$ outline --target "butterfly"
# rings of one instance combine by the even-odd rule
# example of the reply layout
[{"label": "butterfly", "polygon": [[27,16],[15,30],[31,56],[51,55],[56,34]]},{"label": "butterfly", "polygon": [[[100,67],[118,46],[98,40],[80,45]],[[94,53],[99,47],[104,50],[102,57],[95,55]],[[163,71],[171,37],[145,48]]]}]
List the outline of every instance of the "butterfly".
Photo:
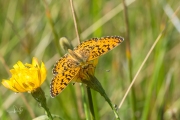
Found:
[{"label": "butterfly", "polygon": [[83,70],[89,71],[87,70],[90,69],[96,66],[97,62],[97,59],[102,55],[106,54],[106,53],[119,45],[124,41],[124,38],[123,38],[119,36],[108,36],[106,37],[96,38],[92,38],[88,40],[83,42],[72,50],[68,49],[68,53],[66,54],[62,57],[56,62],[52,71],[54,75],[54,77],[51,82],[50,87],[50,93],[51,97],[55,97],[56,96],[64,90],[70,82],[71,81],[77,78],[78,74],[79,76]]}]

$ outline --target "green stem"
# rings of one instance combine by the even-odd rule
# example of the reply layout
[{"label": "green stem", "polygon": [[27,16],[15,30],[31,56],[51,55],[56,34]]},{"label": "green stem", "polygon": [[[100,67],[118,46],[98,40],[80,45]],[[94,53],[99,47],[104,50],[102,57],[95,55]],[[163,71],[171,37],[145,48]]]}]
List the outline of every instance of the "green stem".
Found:
[{"label": "green stem", "polygon": [[46,112],[49,119],[52,120],[53,120],[53,118],[46,104],[46,100],[44,91],[39,87],[40,88],[38,88],[30,94],[34,97],[34,98],[40,105],[40,106],[44,108]]},{"label": "green stem", "polygon": [[49,110],[46,106],[47,105],[42,104],[41,108],[42,106],[45,110],[49,119],[52,120],[53,120],[53,118]]},{"label": "green stem", "polygon": [[81,92],[83,101],[83,105],[85,113],[86,119],[87,120],[89,120],[90,117],[89,117],[87,105],[87,101],[86,101],[84,89],[81,83],[80,84]]},{"label": "green stem", "polygon": [[95,76],[89,74],[90,79],[88,80],[83,80],[83,84],[84,83],[89,87],[100,93],[105,99],[108,103],[112,109],[114,113],[116,119],[119,120],[120,120],[120,118],[115,108],[115,106],[114,108],[112,103],[105,92],[105,91],[102,86],[100,82],[99,82]]},{"label": "green stem", "polygon": [[87,87],[87,92],[89,104],[90,112],[91,110],[92,119],[94,120],[95,119],[95,115],[93,103],[91,91],[89,87]]}]

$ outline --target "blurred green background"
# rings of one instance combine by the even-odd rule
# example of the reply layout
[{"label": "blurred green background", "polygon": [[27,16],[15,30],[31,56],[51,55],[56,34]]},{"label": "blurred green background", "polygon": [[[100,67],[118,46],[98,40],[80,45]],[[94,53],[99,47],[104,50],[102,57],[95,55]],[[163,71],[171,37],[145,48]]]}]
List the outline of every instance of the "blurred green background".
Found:
[{"label": "blurred green background", "polygon": [[[118,112],[122,120],[176,120],[180,119],[180,56],[180,0],[150,0],[146,1],[140,0],[126,0],[128,11],[130,46],[132,58],[132,76],[133,78],[142,62],[156,39],[166,25],[167,26],[163,35],[156,46],[142,70],[138,76],[133,86],[135,95],[132,104],[130,92]],[[79,84],[74,85],[70,84],[62,93],[55,98],[51,98],[49,92],[50,87],[50,82],[53,76],[52,71],[53,66],[60,57],[56,48],[56,44],[54,39],[59,39],[65,37],[72,41],[73,47],[78,45],[71,11],[70,4],[68,0],[17,0],[0,0],[0,76],[0,80],[10,78],[9,71],[17,61],[19,61],[31,63],[32,57],[36,57],[45,63],[48,71],[47,78],[42,87],[46,95],[48,106],[52,114],[58,115],[67,120],[85,120],[83,105]],[[87,40],[93,37],[111,36],[118,35],[124,37],[126,36],[126,29],[123,6],[121,0],[105,0],[101,1],[93,0],[73,0],[78,21],[79,31],[81,37],[81,41]],[[127,89],[130,84],[128,64],[126,54],[126,37],[125,41],[119,46],[105,55],[100,57],[98,66],[97,66],[95,75],[101,83],[106,92],[113,104],[119,105]],[[39,116],[44,115],[44,111],[32,97],[29,93],[17,94],[7,89],[0,83],[0,120],[29,120]],[[93,100],[96,118],[102,120],[114,120],[114,115],[110,107],[100,94],[92,90]],[[133,111],[132,106],[136,106]],[[63,55],[65,52],[61,51]]]}]

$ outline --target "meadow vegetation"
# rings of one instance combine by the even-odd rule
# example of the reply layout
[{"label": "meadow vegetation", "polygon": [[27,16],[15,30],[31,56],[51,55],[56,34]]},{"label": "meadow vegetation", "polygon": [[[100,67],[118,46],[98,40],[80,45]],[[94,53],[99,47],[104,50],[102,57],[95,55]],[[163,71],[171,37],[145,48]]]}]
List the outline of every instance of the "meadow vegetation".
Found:
[{"label": "meadow vegetation", "polygon": [[[100,57],[95,73],[96,78],[98,79],[112,103],[117,106],[117,110],[121,120],[176,120],[180,119],[180,88],[179,90],[180,79],[180,1],[176,0],[171,0],[167,1],[163,0],[150,0],[146,1],[130,0],[126,0],[126,11],[123,6],[123,0],[74,0],[73,3],[76,15],[79,34],[81,41],[87,40],[94,37],[114,36],[116,35],[124,37],[124,42],[113,50]],[[78,46],[78,42],[74,24],[69,0],[28,0],[24,1],[16,0],[0,0],[0,8],[1,6],[0,18],[0,80],[12,77],[9,71],[18,60],[24,63],[30,63],[33,57],[38,58],[39,62],[43,61],[47,68],[47,78],[41,87],[45,94],[48,108],[53,115],[58,115],[64,120],[85,120],[92,119],[92,117],[87,118],[83,104],[87,102],[87,108],[89,109],[86,86],[78,83],[73,84],[69,84],[65,90],[55,98],[51,98],[50,93],[50,83],[53,77],[52,69],[56,61],[66,53],[62,49],[58,47],[60,37],[65,37],[71,41],[73,47]],[[0,84],[0,120],[29,120],[44,115],[44,111],[32,97],[29,93],[15,93]],[[105,100],[98,92],[91,90],[94,113],[94,119],[99,120],[113,120],[115,117],[111,108]],[[151,48],[157,39],[158,41],[138,75],[134,83],[121,106],[119,106],[130,84]],[[87,111],[89,115],[91,111]]]}]

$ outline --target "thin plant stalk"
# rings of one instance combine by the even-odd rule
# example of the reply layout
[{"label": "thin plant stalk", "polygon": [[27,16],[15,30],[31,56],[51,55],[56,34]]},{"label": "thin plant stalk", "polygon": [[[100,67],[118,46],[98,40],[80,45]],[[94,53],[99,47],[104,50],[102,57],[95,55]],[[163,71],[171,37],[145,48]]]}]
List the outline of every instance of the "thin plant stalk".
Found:
[{"label": "thin plant stalk", "polygon": [[[154,74],[151,81],[150,80],[149,86],[147,92],[147,96],[145,100],[144,106],[145,106],[142,112],[142,115],[141,120],[145,120],[148,119],[148,115],[150,110],[152,106],[150,103],[151,103],[152,96],[153,92],[152,89],[154,89],[157,84],[157,80],[159,75],[159,73],[161,69],[164,57],[164,53],[162,51],[163,51],[162,49],[164,48],[161,48],[161,51],[158,51],[156,54],[158,54],[156,59],[155,60],[156,62],[154,70]],[[167,25],[166,24],[163,30],[160,34],[159,36],[162,35],[160,36],[164,35]],[[158,37],[159,39],[161,38],[159,37]],[[158,91],[157,94],[159,93]]]},{"label": "thin plant stalk", "polygon": [[77,21],[75,12],[73,4],[73,2],[74,1],[70,0],[71,9],[74,23],[76,34],[78,41],[79,45],[80,43],[80,38],[78,30]]},{"label": "thin plant stalk", "polygon": [[[75,27],[76,34],[77,36],[78,42],[80,45],[80,38],[78,30],[77,20],[74,8],[73,3],[73,2],[74,1],[70,0],[71,9],[74,23]],[[88,97],[91,96],[90,88],[89,91],[87,87],[88,100],[91,105],[93,102],[92,101],[92,97]],[[92,104],[92,106],[90,105],[90,110],[93,118],[95,118],[94,113],[94,109]],[[86,105],[85,104],[87,103],[82,103],[84,104],[85,114],[87,114],[86,111],[87,113],[86,109]],[[81,89],[82,95],[84,92],[84,90],[81,84]],[[84,100],[86,99],[82,99]],[[87,101],[83,101],[85,102]]]},{"label": "thin plant stalk", "polygon": [[47,4],[46,0],[43,0],[44,4],[45,4],[46,14],[47,17],[52,30],[52,32],[53,34],[56,47],[57,50],[61,57],[62,55],[63,57],[63,54],[60,48],[59,44],[59,40],[58,35],[54,27],[54,25],[51,15],[50,11]]},{"label": "thin plant stalk", "polygon": [[[126,41],[126,57],[128,62],[129,78],[130,82],[132,82],[132,59],[131,55],[130,42],[130,38],[129,34],[130,36],[129,24],[128,13],[128,9],[126,5],[125,0],[122,0],[124,9],[125,26],[126,28],[126,37],[125,35]],[[134,90],[135,91],[133,87],[131,88],[130,97],[130,103],[132,107],[132,112],[133,110],[132,114],[133,120],[136,120],[135,111],[136,113],[136,101],[135,94]]]},{"label": "thin plant stalk", "polygon": [[162,36],[164,32],[166,27],[165,27],[161,33],[160,33],[155,41],[150,49],[142,63],[139,68],[133,79],[126,92],[118,107],[118,109],[120,109],[123,103],[129,92],[133,85],[136,80],[137,77],[142,69],[142,68],[146,62],[150,55],[154,49],[157,43],[160,39]]}]

